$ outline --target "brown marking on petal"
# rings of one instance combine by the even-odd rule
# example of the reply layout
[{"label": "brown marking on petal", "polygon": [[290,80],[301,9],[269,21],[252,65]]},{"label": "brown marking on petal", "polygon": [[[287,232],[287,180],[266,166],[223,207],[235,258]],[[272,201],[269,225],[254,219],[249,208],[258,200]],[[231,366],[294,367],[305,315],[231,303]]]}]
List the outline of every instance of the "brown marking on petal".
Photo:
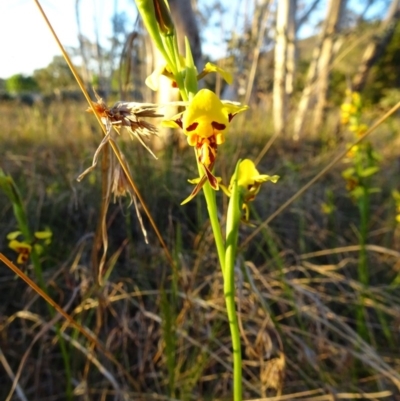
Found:
[{"label": "brown marking on petal", "polygon": [[175,122],[182,130],[183,126],[182,120],[181,118],[177,118],[179,119],[175,120]]},{"label": "brown marking on petal", "polygon": [[218,190],[219,188],[218,180],[217,179],[209,169],[207,166],[203,165],[203,167],[207,176],[207,178],[210,184],[213,189]]},{"label": "brown marking on petal", "polygon": [[226,129],[226,125],[224,124],[213,121],[211,124],[213,128],[219,131],[225,130]]},{"label": "brown marking on petal", "polygon": [[173,81],[171,85],[172,88],[178,88],[178,86],[176,82],[177,81]]},{"label": "brown marking on petal", "polygon": [[208,138],[207,139],[210,146],[212,148],[216,150],[217,146],[217,142],[216,137],[217,136],[213,135]]},{"label": "brown marking on petal", "polygon": [[198,150],[198,159],[200,163],[207,166],[210,165],[211,161],[211,153],[210,151],[211,149],[208,143],[203,143],[199,149]]},{"label": "brown marking on petal", "polygon": [[232,114],[234,113],[229,113],[228,116],[229,122],[231,122],[233,118],[237,113]]},{"label": "brown marking on petal", "polygon": [[189,126],[186,129],[186,131],[190,132],[195,130],[197,128],[198,124],[199,123],[195,122],[193,123]]},{"label": "brown marking on petal", "polygon": [[208,167],[213,165],[215,161],[217,152],[217,146],[215,142],[215,138],[213,137],[209,137],[211,138],[202,138],[202,140],[197,143],[196,148],[197,153],[198,157],[198,161],[202,164]]},{"label": "brown marking on petal", "polygon": [[207,175],[203,175],[200,180],[195,187],[192,192],[181,204],[182,205],[186,204],[187,203],[195,197],[199,192],[203,186],[207,179]]}]

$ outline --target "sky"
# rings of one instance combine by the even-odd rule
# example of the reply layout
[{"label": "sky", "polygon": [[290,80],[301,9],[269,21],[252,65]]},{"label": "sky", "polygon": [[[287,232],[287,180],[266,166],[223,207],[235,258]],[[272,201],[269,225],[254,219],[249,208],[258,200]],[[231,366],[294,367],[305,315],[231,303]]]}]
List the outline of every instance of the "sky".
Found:
[{"label": "sky", "polygon": [[[0,78],[5,79],[17,73],[31,75],[35,69],[44,68],[50,63],[55,55],[61,55],[60,51],[49,31],[33,0],[0,0]],[[134,0],[80,0],[81,23],[83,34],[94,42],[94,35],[95,17],[100,28],[100,43],[106,43],[111,34],[111,17],[114,12],[114,4],[117,4],[118,10],[125,13],[128,20],[134,24],[137,14]],[[65,48],[69,46],[78,47],[78,32],[75,13],[75,6],[76,0],[40,0],[40,3],[58,36]],[[227,3],[231,0],[222,0],[222,3]],[[213,0],[202,0],[207,3]]]},{"label": "sky", "polygon": [[[33,0],[0,0],[0,78],[5,79],[16,73],[31,75],[35,69],[46,67],[52,60],[55,55],[61,54],[56,44],[40,14]],[[134,0],[81,0],[80,5],[83,34],[94,41],[94,27],[96,18],[101,29],[101,43],[106,43],[107,38],[111,36],[111,16],[114,11],[114,4],[117,4],[118,10],[125,12],[128,19],[133,24],[136,18],[136,11]],[[75,15],[75,0],[39,0],[62,43],[66,47],[71,46],[78,47],[76,18]],[[233,22],[233,15],[236,9],[237,0],[220,0],[228,11],[224,16],[223,22],[225,31],[229,31]],[[219,38],[220,42],[211,39],[202,47],[205,53],[213,53],[212,46],[217,47],[217,52],[221,54],[221,31],[217,28],[218,34],[210,30],[204,38]],[[303,33],[303,37],[314,32],[306,29]],[[201,0],[205,4],[211,4],[214,0]],[[360,2],[357,0],[350,0],[355,5]],[[325,7],[321,5],[322,14]],[[247,4],[246,0],[241,4]],[[218,19],[214,22],[218,23]]]},{"label": "sky", "polygon": [[[50,33],[33,0],[0,0],[0,78],[7,78],[16,73],[31,75],[35,69],[46,67],[52,60],[54,55],[62,54]],[[75,15],[75,0],[41,0],[41,4],[64,47],[73,46],[78,46],[77,33],[77,27]],[[97,0],[81,0],[81,17],[83,34],[94,39],[94,15],[98,19],[101,30],[101,35],[104,41],[111,33],[110,17],[113,12],[114,1],[110,0],[101,1]],[[125,12],[130,20],[135,21],[136,15],[134,0],[118,0],[118,7]]]}]

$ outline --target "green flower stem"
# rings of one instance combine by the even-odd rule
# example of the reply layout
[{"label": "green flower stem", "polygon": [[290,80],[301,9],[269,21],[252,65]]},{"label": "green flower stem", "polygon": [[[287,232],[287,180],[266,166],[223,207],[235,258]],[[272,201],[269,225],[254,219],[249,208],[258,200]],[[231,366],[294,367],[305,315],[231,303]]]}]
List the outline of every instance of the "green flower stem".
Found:
[{"label": "green flower stem", "polygon": [[233,363],[234,401],[242,401],[242,365],[240,335],[235,303],[234,265],[235,265],[239,223],[240,219],[240,212],[238,200],[232,198],[230,202],[230,208],[235,209],[234,218],[230,218],[230,215],[228,211],[227,232],[227,244],[226,251],[218,218],[215,193],[207,181],[203,188],[215,241],[223,276],[224,286],[224,294],[231,335],[233,355]]},{"label": "green flower stem", "polygon": [[218,217],[216,202],[215,193],[207,181],[203,187],[203,192],[206,200],[207,208],[212,228],[217,249],[218,256],[224,280],[225,282],[225,245],[222,234]]},{"label": "green flower stem", "polygon": [[234,389],[233,393],[234,397],[234,401],[242,401],[242,363],[240,335],[235,302],[235,285],[234,272],[237,253],[237,249],[239,225],[241,217],[241,202],[240,189],[237,184],[239,160],[236,167],[232,188],[231,196],[228,208],[226,228],[226,248],[224,274],[224,293],[231,334],[233,357],[233,371]]},{"label": "green flower stem", "polygon": [[233,355],[233,383],[234,387],[233,391],[234,401],[242,401],[242,365],[241,348],[240,335],[237,316],[236,312],[235,299],[234,268],[225,274],[227,275],[224,279],[224,293],[231,335]]}]

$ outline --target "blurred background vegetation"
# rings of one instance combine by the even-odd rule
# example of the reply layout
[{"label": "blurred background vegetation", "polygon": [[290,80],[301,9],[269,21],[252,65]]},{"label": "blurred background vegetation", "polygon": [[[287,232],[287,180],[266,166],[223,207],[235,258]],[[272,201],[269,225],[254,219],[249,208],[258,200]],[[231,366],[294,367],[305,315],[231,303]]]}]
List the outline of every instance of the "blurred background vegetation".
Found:
[{"label": "blurred background vegetation", "polygon": [[[102,251],[98,239],[102,202],[102,170],[100,165],[79,184],[75,178],[91,164],[94,152],[101,141],[101,130],[91,114],[63,57],[56,55],[49,65],[28,75],[18,74],[0,80],[0,168],[13,178],[21,194],[31,231],[52,230],[52,241],[39,256],[48,293],[82,325],[90,330],[120,362],[125,372],[98,350],[91,357],[92,343],[61,320],[71,370],[67,373],[55,333],[58,329],[42,299],[3,264],[0,279],[0,399],[42,400],[200,400],[230,400],[231,388],[231,358],[229,328],[225,315],[222,282],[204,203],[199,195],[185,207],[179,204],[192,190],[186,180],[197,175],[193,155],[179,132],[164,132],[149,146],[158,151],[155,161],[139,143],[123,136],[118,139],[137,185],[178,269],[174,273],[162,247],[144,216],[150,244],[145,243],[135,211],[126,198],[110,205],[107,216],[109,247],[105,266],[111,275],[104,287],[96,285],[96,271]],[[360,145],[253,236],[255,228],[243,225],[237,270],[238,306],[242,334],[245,399],[294,400],[379,399],[400,400],[400,192],[399,113],[390,116]],[[199,70],[209,60],[230,71],[236,79],[232,87],[225,86],[215,75],[203,83],[226,99],[248,103],[251,108],[232,125],[227,142],[219,148],[218,173],[227,182],[239,158],[260,158],[258,170],[282,177],[276,185],[266,185],[251,207],[252,222],[258,227],[357,138],[363,126],[369,127],[400,101],[400,0],[364,0],[359,2],[340,0],[254,0],[225,7],[221,2],[169,0],[179,32],[197,45],[195,55]],[[169,84],[155,94],[143,85],[157,60],[139,20],[130,22],[122,12],[110,16],[113,34],[107,46],[79,34],[79,47],[68,49],[89,91],[93,88],[111,105],[117,100],[149,102],[176,96]],[[18,227],[9,198],[0,193],[0,251],[15,262],[18,256],[8,245],[7,235]],[[343,103],[351,104],[350,90],[360,93],[361,103],[348,122],[343,121]],[[210,35],[221,40],[221,53],[200,51],[209,45]],[[37,279],[30,261],[20,267],[30,278]],[[234,31],[224,31],[224,20],[235,18]],[[219,191],[216,195],[223,214],[227,201]],[[16,374],[16,389],[7,399]],[[77,26],[81,24],[77,0]]]}]

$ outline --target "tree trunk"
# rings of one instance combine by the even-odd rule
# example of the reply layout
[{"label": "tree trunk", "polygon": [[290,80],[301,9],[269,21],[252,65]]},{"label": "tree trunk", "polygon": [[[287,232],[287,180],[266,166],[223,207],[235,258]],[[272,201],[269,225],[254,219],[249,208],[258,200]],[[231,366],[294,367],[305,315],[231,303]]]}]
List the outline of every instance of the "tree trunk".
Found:
[{"label": "tree trunk", "polygon": [[288,21],[288,45],[287,49],[286,72],[286,92],[289,99],[294,91],[294,87],[295,77],[297,56],[296,35],[297,28],[296,25],[296,18],[297,0],[290,0],[290,7]]},{"label": "tree trunk", "polygon": [[258,26],[253,25],[252,33],[257,36],[257,40],[256,45],[253,51],[252,63],[250,69],[249,75],[248,76],[246,92],[244,100],[244,104],[248,104],[250,100],[251,95],[254,83],[260,54],[262,45],[264,40],[267,23],[270,13],[269,7],[270,3],[270,0],[265,0],[263,5],[260,5],[261,9],[261,16]]},{"label": "tree trunk", "polygon": [[[340,9],[342,0],[330,0],[327,9],[327,13],[318,42],[314,49],[312,58],[307,77],[307,81],[300,100],[294,123],[293,139],[296,141],[302,136],[306,119],[309,114],[309,110],[313,107],[313,102],[315,102],[315,92],[316,82],[318,75],[318,69],[322,64],[322,60],[320,60],[325,41],[331,42],[332,38],[332,33],[337,23],[333,24],[335,18],[331,18],[331,14],[337,14],[334,10]],[[325,52],[327,56],[329,47],[327,46],[327,50]]]},{"label": "tree trunk", "polygon": [[380,32],[369,44],[365,50],[363,56],[362,61],[354,78],[352,84],[352,90],[356,91],[360,91],[364,88],[370,69],[379,58],[390,41],[394,33],[398,21],[400,17],[400,9],[399,11],[400,0],[393,0],[385,18],[381,23]]},{"label": "tree trunk", "polygon": [[335,45],[335,37],[338,31],[338,27],[343,10],[344,10],[346,1],[338,0],[331,0],[328,9],[328,18],[326,22],[326,33],[323,42],[317,68],[318,76],[315,87],[316,101],[316,105],[314,110],[313,131],[317,132],[320,128],[324,120],[327,102],[331,66],[334,55],[334,51],[339,49]]},{"label": "tree trunk", "polygon": [[273,102],[273,113],[274,129],[276,134],[280,134],[284,133],[287,114],[286,74],[288,42],[288,23],[290,11],[290,0],[280,0],[278,3],[276,22],[276,35],[274,69]]}]

